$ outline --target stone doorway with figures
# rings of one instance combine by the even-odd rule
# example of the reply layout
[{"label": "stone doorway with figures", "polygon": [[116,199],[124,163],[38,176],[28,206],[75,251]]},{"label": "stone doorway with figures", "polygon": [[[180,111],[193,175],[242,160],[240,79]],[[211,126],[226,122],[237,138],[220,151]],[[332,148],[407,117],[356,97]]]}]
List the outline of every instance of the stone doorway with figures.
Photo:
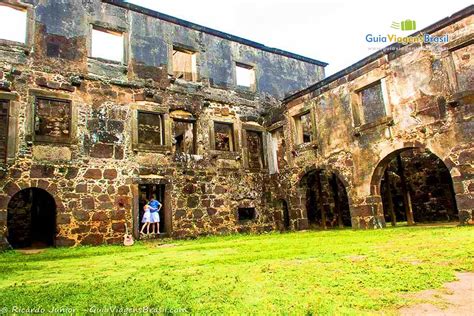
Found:
[{"label": "stone doorway with figures", "polygon": [[[156,228],[150,224],[149,230],[145,229],[144,232],[151,232],[148,234],[138,234],[139,238],[144,239],[151,239],[160,237],[164,237],[168,235],[168,219],[166,215],[165,208],[165,184],[139,184],[139,198],[138,204],[139,208],[138,213],[138,217],[136,220],[138,224],[138,231],[142,231],[143,225],[142,220],[145,212],[144,209],[145,205],[154,197],[163,205],[159,213],[160,220],[159,227],[160,235],[156,234]],[[155,234],[150,233],[153,231],[155,232]]]}]

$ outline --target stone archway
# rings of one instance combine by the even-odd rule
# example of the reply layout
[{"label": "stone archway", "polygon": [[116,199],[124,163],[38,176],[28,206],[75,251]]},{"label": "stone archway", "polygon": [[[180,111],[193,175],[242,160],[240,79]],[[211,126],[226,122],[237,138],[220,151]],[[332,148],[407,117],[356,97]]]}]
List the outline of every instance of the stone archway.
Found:
[{"label": "stone archway", "polygon": [[7,211],[7,239],[10,245],[14,248],[37,247],[54,246],[56,235],[56,217],[57,209],[55,199],[46,191],[39,188],[28,188],[19,191],[12,196],[8,204]]},{"label": "stone archway", "polygon": [[302,176],[299,185],[300,190],[305,191],[303,194],[307,220],[309,228],[322,228],[320,229],[351,227],[351,216],[349,204],[349,200],[345,185],[336,174],[335,172],[323,169],[312,169]]},{"label": "stone archway", "polygon": [[378,164],[371,179],[371,193],[386,221],[396,225],[397,221],[406,221],[409,226],[417,223],[459,220],[452,178],[449,169],[439,157],[424,147],[406,147],[394,151],[386,156]]}]

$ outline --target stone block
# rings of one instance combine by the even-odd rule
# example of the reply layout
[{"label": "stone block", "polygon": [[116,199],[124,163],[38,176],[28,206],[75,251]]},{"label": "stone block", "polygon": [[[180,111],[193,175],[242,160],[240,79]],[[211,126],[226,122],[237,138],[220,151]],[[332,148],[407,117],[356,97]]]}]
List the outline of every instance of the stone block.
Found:
[{"label": "stone block", "polygon": [[99,143],[93,145],[90,150],[90,156],[94,158],[105,158],[103,159],[112,158],[114,155],[114,146],[110,144],[105,144]]},{"label": "stone block", "polygon": [[89,169],[85,171],[84,178],[89,179],[94,179],[99,180],[97,179],[102,179],[102,171],[99,169]]}]

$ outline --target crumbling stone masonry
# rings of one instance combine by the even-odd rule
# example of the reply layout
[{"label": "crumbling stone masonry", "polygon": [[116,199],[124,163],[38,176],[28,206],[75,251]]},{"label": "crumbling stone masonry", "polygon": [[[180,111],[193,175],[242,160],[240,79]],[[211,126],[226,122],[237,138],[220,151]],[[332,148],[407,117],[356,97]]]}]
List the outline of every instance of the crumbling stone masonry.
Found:
[{"label": "crumbling stone masonry", "polygon": [[[382,178],[387,174],[393,193],[401,195],[402,187],[394,188],[395,183],[407,182],[401,207],[411,211],[416,219],[440,220],[458,220],[462,224],[473,224],[474,200],[474,182],[473,149],[474,129],[473,117],[474,87],[474,69],[473,46],[474,30],[473,5],[421,31],[434,35],[449,35],[449,43],[441,45],[418,44],[404,45],[395,44],[364,59],[350,67],[284,99],[285,111],[268,130],[283,128],[285,136],[287,161],[280,166],[280,174],[276,177],[273,192],[288,199],[294,226],[298,230],[308,228],[308,216],[306,190],[299,185],[308,173],[317,170],[335,173],[344,184],[347,192],[353,228],[385,227],[385,218],[390,218],[388,201],[397,202],[397,196],[383,198],[388,203],[382,204],[381,191],[385,195],[388,190],[381,189]],[[312,124],[309,128],[310,137],[303,141],[302,115],[310,115]],[[396,166],[397,156],[401,157],[402,172]],[[453,190],[454,200],[450,195]]]},{"label": "crumbling stone masonry", "polygon": [[[400,46],[398,50],[377,53],[324,80],[325,63],[256,43],[117,0],[1,0],[0,5],[25,13],[26,33],[24,43],[0,39],[0,235],[5,237],[0,243],[23,247],[39,242],[60,246],[121,242],[126,227],[138,237],[143,202],[154,194],[164,203],[162,229],[167,237],[186,237],[213,234],[348,226],[366,228],[385,225],[387,205],[395,200],[394,213],[400,214],[410,204],[417,220],[432,213],[419,216],[419,209],[454,216],[462,223],[472,223],[474,194],[472,105],[473,101],[473,6],[429,27],[425,32],[450,35],[450,41],[447,45]],[[424,188],[433,186],[434,180],[414,171],[420,165],[429,174],[428,157],[439,157],[449,171],[452,183],[445,184],[446,174],[440,168],[438,183],[454,187],[455,201],[441,194],[427,195],[408,186],[400,187],[401,177]],[[94,36],[100,36],[120,45],[98,53]],[[394,161],[403,152],[405,172],[400,173]],[[420,154],[417,166],[407,165],[407,157]],[[415,199],[414,203],[396,204],[401,197]],[[441,201],[456,206],[441,208],[436,206]],[[380,192],[394,193],[389,199]]]}]

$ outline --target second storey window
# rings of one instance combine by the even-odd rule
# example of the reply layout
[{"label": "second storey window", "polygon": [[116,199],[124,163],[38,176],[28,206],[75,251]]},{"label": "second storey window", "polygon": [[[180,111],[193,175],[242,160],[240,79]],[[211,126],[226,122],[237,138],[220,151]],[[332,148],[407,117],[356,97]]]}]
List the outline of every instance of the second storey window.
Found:
[{"label": "second storey window", "polygon": [[311,113],[309,112],[302,115],[297,116],[294,118],[296,138],[296,144],[299,144],[308,143],[312,141],[312,130]]},{"label": "second storey window", "polygon": [[173,145],[176,153],[195,154],[195,146],[194,141],[195,125],[193,121],[173,118],[173,133],[174,141]]},{"label": "second storey window", "polygon": [[163,115],[158,113],[139,111],[138,114],[138,144],[151,147],[164,145],[164,126]]},{"label": "second storey window", "polygon": [[12,7],[4,5],[0,3],[0,39],[8,40],[15,42],[24,43],[26,42],[27,24],[27,12],[25,9]]},{"label": "second storey window", "polygon": [[35,102],[34,121],[34,137],[36,141],[57,142],[69,142],[71,138],[71,119],[72,115],[71,102],[68,100],[50,99],[50,98],[37,97]]},{"label": "second storey window", "polygon": [[474,57],[474,44],[470,44],[470,45],[462,47],[453,51],[452,50],[452,54],[457,80],[458,92],[470,91],[474,90],[474,69],[472,66],[472,61]]},{"label": "second storey window", "polygon": [[361,117],[363,121],[362,124],[373,122],[385,116],[386,116],[386,112],[385,107],[381,82],[377,80],[377,82],[362,89],[359,92],[363,115]]},{"label": "second storey window", "polygon": [[215,150],[224,151],[234,151],[233,124],[229,123],[223,123],[215,122],[214,125]]},{"label": "second storey window", "polygon": [[9,103],[8,101],[0,100],[0,164],[5,163],[7,158],[8,136],[8,128],[9,124],[8,120],[9,110]]},{"label": "second storey window", "polygon": [[253,67],[249,65],[247,65],[240,63],[236,63],[236,82],[237,86],[248,88],[253,88],[255,85],[255,71]]},{"label": "second storey window", "polygon": [[91,47],[90,57],[103,59],[118,62],[124,62],[124,40],[123,33],[108,30],[94,26],[92,30]]},{"label": "second storey window", "polygon": [[183,79],[189,81],[197,81],[196,60],[196,55],[194,52],[175,47],[173,47],[172,65],[173,69],[173,73],[175,77],[179,79]]}]

